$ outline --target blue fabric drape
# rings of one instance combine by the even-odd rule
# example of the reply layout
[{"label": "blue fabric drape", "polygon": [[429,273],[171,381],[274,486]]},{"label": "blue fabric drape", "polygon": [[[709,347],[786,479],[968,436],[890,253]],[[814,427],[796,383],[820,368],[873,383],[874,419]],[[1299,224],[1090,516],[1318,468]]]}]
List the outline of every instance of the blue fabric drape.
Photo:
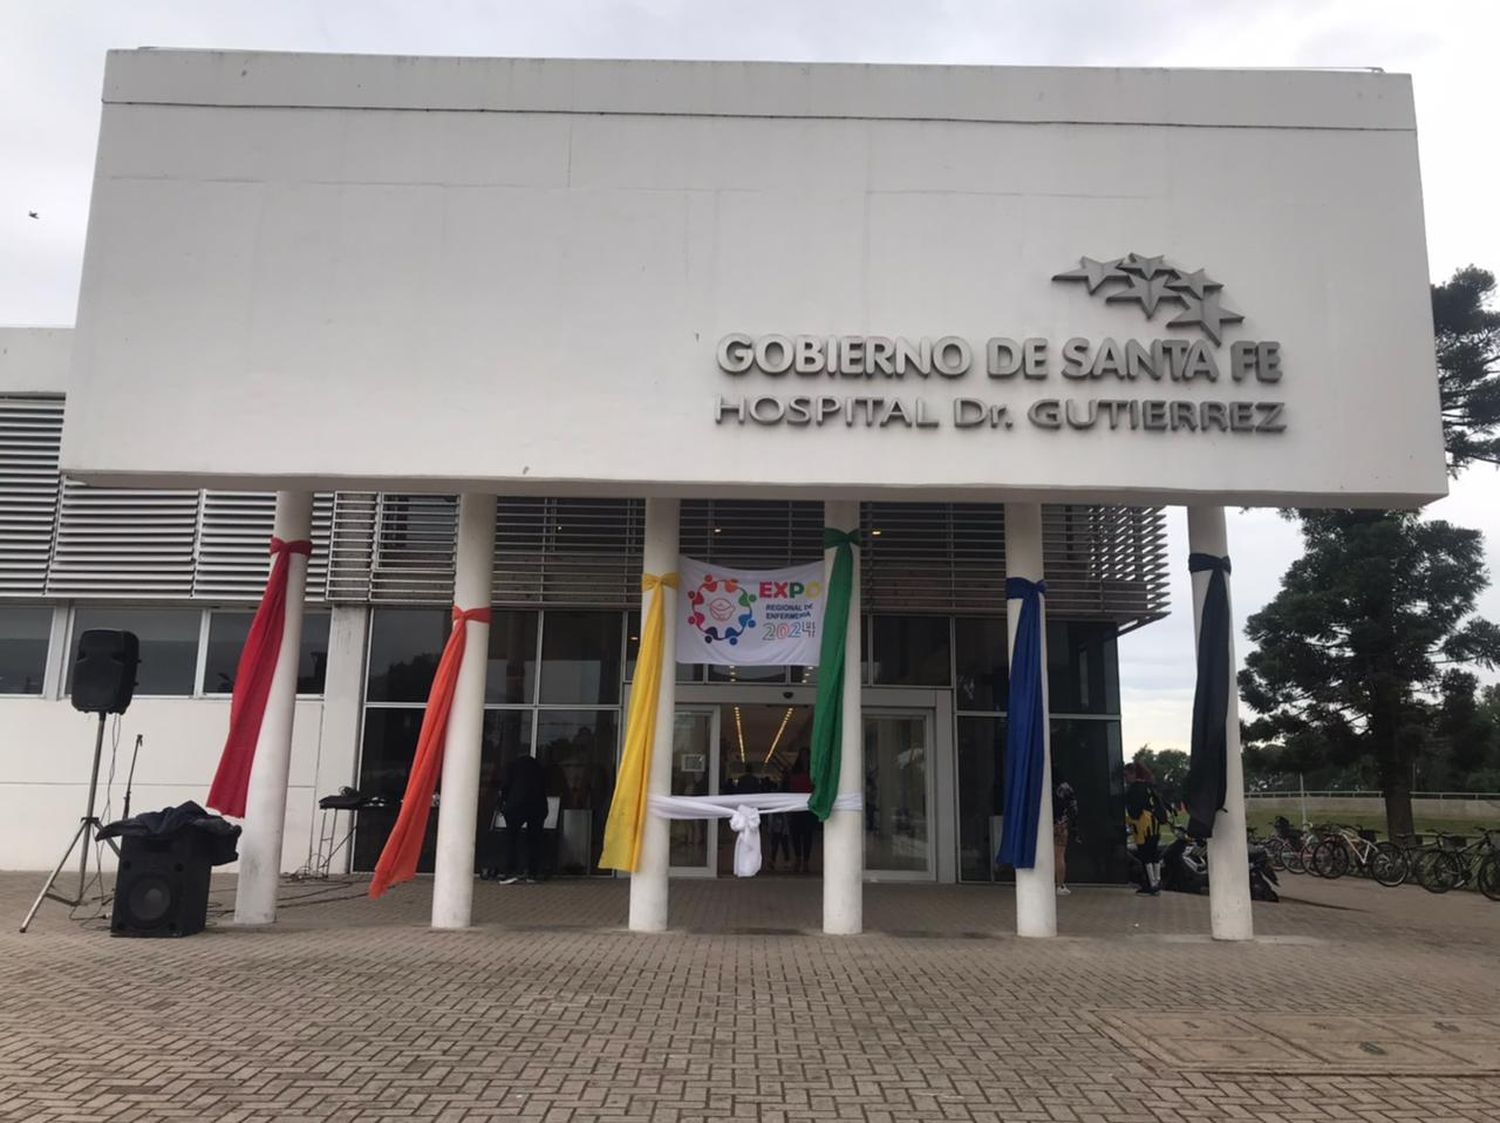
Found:
[{"label": "blue fabric drape", "polygon": [[1216,814],[1225,804],[1227,780],[1227,720],[1230,684],[1230,659],[1231,625],[1226,577],[1231,571],[1229,558],[1194,552],[1189,555],[1189,573],[1210,572],[1210,576],[1201,613],[1197,653],[1197,669],[1191,733],[1189,770],[1184,793],[1189,819],[1188,832],[1196,838],[1211,838]]},{"label": "blue fabric drape", "polygon": [[1021,578],[1006,579],[1006,600],[1020,600],[1021,604],[1010,664],[1005,766],[1005,801],[1002,838],[997,862],[1018,869],[1034,869],[1045,757],[1045,722],[1042,688],[1042,601],[1046,584]]}]

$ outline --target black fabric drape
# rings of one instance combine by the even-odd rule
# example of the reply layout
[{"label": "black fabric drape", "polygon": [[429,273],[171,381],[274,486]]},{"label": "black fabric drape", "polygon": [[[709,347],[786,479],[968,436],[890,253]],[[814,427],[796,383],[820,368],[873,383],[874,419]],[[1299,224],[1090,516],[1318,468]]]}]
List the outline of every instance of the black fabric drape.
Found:
[{"label": "black fabric drape", "polygon": [[194,831],[212,865],[226,864],[237,859],[236,842],[242,831],[241,827],[207,811],[195,802],[190,801],[158,812],[143,812],[128,819],[115,821],[101,828],[97,834],[100,839],[131,836],[170,840],[186,830]]},{"label": "black fabric drape", "polygon": [[1202,609],[1197,651],[1197,670],[1191,732],[1190,764],[1185,792],[1190,834],[1204,839],[1211,837],[1216,814],[1225,804],[1227,776],[1227,723],[1230,683],[1230,619],[1227,578],[1231,568],[1229,558],[1194,552],[1189,555],[1189,573],[1210,572],[1210,577]]}]

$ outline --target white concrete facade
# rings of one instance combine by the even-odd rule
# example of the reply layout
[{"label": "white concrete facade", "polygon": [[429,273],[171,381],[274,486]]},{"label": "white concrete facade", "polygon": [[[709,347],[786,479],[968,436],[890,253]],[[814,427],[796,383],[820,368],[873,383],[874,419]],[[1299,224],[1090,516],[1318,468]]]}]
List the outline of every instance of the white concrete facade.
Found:
[{"label": "white concrete facade", "polygon": [[[81,479],[142,485],[264,483],[571,495],[793,495],[865,500],[911,493],[1006,500],[1414,505],[1445,493],[1426,266],[1410,80],[1400,75],[375,58],[138,50],[110,54],[63,461]],[[1065,341],[1203,339],[1197,328],[1170,328],[1145,276],[1134,303],[1052,280],[1081,262],[1133,253],[1195,271],[1244,319],[1225,328],[1215,381],[1064,376]],[[718,344],[731,334],[965,341],[975,361],[957,378],[730,375],[716,366]],[[1276,403],[1283,432],[1050,426],[1031,418],[1037,402],[1118,400]],[[715,423],[717,400],[794,395],[894,394],[923,403],[940,428]],[[1047,340],[1045,376],[988,373],[989,339]],[[1231,374],[1233,344],[1276,342],[1280,377]],[[1014,425],[952,430],[958,398],[1005,406]],[[278,435],[274,467],[265,464],[265,433]]]}]

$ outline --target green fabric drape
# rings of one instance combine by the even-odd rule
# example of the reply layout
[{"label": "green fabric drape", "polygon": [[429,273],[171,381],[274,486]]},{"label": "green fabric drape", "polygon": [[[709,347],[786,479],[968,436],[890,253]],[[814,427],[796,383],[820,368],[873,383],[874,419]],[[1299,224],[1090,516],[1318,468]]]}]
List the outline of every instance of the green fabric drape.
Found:
[{"label": "green fabric drape", "polygon": [[827,821],[838,793],[842,745],[844,677],[848,620],[853,581],[853,547],[858,544],[858,533],[825,528],[823,536],[824,548],[837,550],[827,586],[811,743],[811,768],[813,789],[808,808],[821,821]]}]

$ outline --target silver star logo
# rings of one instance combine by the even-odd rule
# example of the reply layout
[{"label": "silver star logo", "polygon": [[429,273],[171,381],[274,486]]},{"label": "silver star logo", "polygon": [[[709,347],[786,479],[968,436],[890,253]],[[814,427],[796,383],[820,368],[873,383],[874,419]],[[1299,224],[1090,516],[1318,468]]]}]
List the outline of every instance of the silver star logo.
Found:
[{"label": "silver star logo", "polygon": [[1088,257],[1081,257],[1080,268],[1054,275],[1052,281],[1082,281],[1086,283],[1088,291],[1091,295],[1106,281],[1127,279],[1126,274],[1120,270],[1121,259],[1098,261]]},{"label": "silver star logo", "polygon": [[1218,345],[1221,341],[1222,324],[1242,322],[1244,318],[1241,314],[1221,306],[1219,292],[1208,292],[1200,299],[1189,296],[1183,298],[1187,306],[1187,311],[1167,323],[1169,327],[1198,326]]},{"label": "silver star logo", "polygon": [[1164,300],[1178,301],[1182,299],[1180,295],[1168,289],[1169,279],[1167,275],[1161,274],[1148,278],[1141,276],[1132,276],[1126,289],[1110,293],[1106,298],[1107,303],[1126,302],[1136,302],[1141,305],[1148,320],[1152,318],[1160,302]]},{"label": "silver star logo", "polygon": [[1146,255],[1132,252],[1115,259],[1081,258],[1078,268],[1055,274],[1052,279],[1058,282],[1083,282],[1091,296],[1104,289],[1103,299],[1108,303],[1138,303],[1147,320],[1151,320],[1162,303],[1180,304],[1185,309],[1168,322],[1169,327],[1199,327],[1216,345],[1221,343],[1225,325],[1242,322],[1245,317],[1221,304],[1223,285],[1209,277],[1203,268],[1188,270],[1172,265],[1164,255]]}]

